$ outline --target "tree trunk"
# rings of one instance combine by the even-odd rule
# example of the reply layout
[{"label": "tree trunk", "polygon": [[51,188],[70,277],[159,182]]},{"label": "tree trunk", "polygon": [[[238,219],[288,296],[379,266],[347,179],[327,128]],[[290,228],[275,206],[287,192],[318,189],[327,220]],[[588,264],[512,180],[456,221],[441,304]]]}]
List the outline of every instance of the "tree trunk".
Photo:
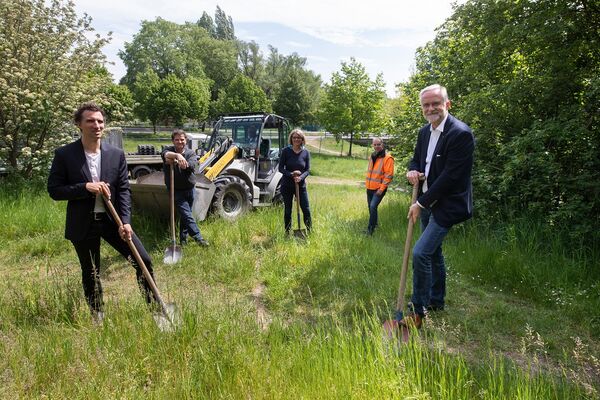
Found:
[{"label": "tree trunk", "polygon": [[348,155],[350,157],[352,157],[352,148],[354,132],[351,132],[350,135],[350,143]]}]

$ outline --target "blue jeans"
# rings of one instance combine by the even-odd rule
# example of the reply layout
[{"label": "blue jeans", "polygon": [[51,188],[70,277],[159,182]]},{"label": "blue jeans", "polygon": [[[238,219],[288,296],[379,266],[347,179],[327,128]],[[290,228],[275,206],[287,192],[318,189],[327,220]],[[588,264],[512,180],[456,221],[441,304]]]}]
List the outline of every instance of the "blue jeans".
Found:
[{"label": "blue jeans", "polygon": [[445,297],[446,286],[446,271],[442,249],[442,243],[450,229],[441,226],[436,223],[433,216],[429,210],[421,209],[421,220],[422,232],[413,249],[413,288],[412,301],[415,313],[424,316],[425,307],[430,305],[443,306]]},{"label": "blue jeans", "polygon": [[180,242],[185,242],[189,234],[195,240],[201,240],[202,236],[194,218],[192,214],[192,208],[194,200],[194,189],[178,190],[174,190],[174,198],[175,204],[180,220],[180,233],[179,231]]},{"label": "blue jeans", "polygon": [[[295,195],[295,186],[288,187],[287,185],[281,185],[281,192],[284,204],[284,224],[286,233],[289,233],[292,225],[291,219],[293,204],[293,199]],[[308,197],[306,186],[299,186],[299,201],[303,216],[303,220],[307,230],[310,232],[312,227],[312,223]]]},{"label": "blue jeans", "polygon": [[369,209],[369,217],[368,232],[372,233],[378,225],[378,207],[380,203],[385,195],[386,191],[384,191],[381,195],[377,195],[377,190],[367,189],[367,201]]}]

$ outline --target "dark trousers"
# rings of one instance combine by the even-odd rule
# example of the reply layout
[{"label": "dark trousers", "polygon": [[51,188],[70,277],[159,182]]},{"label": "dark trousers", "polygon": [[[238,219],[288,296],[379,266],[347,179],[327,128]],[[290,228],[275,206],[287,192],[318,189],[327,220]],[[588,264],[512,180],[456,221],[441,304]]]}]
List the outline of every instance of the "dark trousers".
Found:
[{"label": "dark trousers", "polygon": [[367,201],[369,209],[369,217],[368,232],[372,234],[378,224],[378,207],[380,203],[385,195],[387,189],[383,191],[382,195],[377,195],[377,190],[367,189]]},{"label": "dark trousers", "polygon": [[[85,296],[89,306],[92,311],[102,311],[103,306],[101,281],[99,276],[100,272],[100,239],[102,238],[130,262],[136,271],[137,282],[145,297],[147,303],[151,303],[155,300],[150,287],[144,276],[141,269],[135,260],[126,242],[122,240],[118,233],[118,226],[108,218],[106,214],[102,214],[100,218],[92,222],[87,237],[79,241],[72,241],[80,262],[82,274],[82,282]],[[132,240],[149,272],[153,278],[152,262],[149,256],[138,237],[134,233]]]},{"label": "dark trousers", "polygon": [[[284,224],[286,233],[290,231],[291,227],[291,219],[293,204],[293,199],[295,195],[295,186],[290,187],[282,185],[281,192],[284,204]],[[299,197],[300,207],[302,210],[303,220],[307,230],[310,231],[312,227],[312,223],[308,197],[306,186],[300,186],[299,191]]]},{"label": "dark trousers", "polygon": [[174,192],[174,202],[178,212],[180,220],[180,230],[179,235],[181,243],[185,242],[189,234],[194,240],[201,240],[202,236],[195,220],[192,214],[192,210],[194,199],[194,189],[176,190]]}]

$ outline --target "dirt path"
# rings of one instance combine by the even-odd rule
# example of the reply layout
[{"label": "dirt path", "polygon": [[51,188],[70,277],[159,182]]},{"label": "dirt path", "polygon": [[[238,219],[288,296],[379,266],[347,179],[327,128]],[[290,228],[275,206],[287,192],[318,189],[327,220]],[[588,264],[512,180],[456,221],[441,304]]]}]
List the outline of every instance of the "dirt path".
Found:
[{"label": "dirt path", "polygon": [[356,186],[361,187],[359,186],[364,186],[364,181],[359,181],[347,179],[336,178],[332,178],[316,176],[310,176],[306,179],[310,183],[328,185],[345,185]]},{"label": "dirt path", "polygon": [[306,144],[312,148],[319,151],[321,153],[322,153],[340,156],[340,152],[327,149],[320,147],[320,143],[321,137],[317,136],[305,136],[306,140]]}]

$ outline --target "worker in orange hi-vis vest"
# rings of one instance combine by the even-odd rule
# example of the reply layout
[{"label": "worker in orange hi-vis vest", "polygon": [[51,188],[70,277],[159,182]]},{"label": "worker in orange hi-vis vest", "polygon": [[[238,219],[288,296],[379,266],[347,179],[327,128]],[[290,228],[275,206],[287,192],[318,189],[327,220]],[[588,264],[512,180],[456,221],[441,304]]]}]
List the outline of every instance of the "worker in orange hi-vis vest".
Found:
[{"label": "worker in orange hi-vis vest", "polygon": [[368,227],[366,233],[367,235],[371,236],[378,224],[378,207],[386,193],[387,189],[393,178],[394,168],[394,160],[392,156],[386,152],[383,142],[379,137],[372,140],[373,152],[369,159],[368,170],[366,176],[366,182],[367,200],[370,214]]}]

